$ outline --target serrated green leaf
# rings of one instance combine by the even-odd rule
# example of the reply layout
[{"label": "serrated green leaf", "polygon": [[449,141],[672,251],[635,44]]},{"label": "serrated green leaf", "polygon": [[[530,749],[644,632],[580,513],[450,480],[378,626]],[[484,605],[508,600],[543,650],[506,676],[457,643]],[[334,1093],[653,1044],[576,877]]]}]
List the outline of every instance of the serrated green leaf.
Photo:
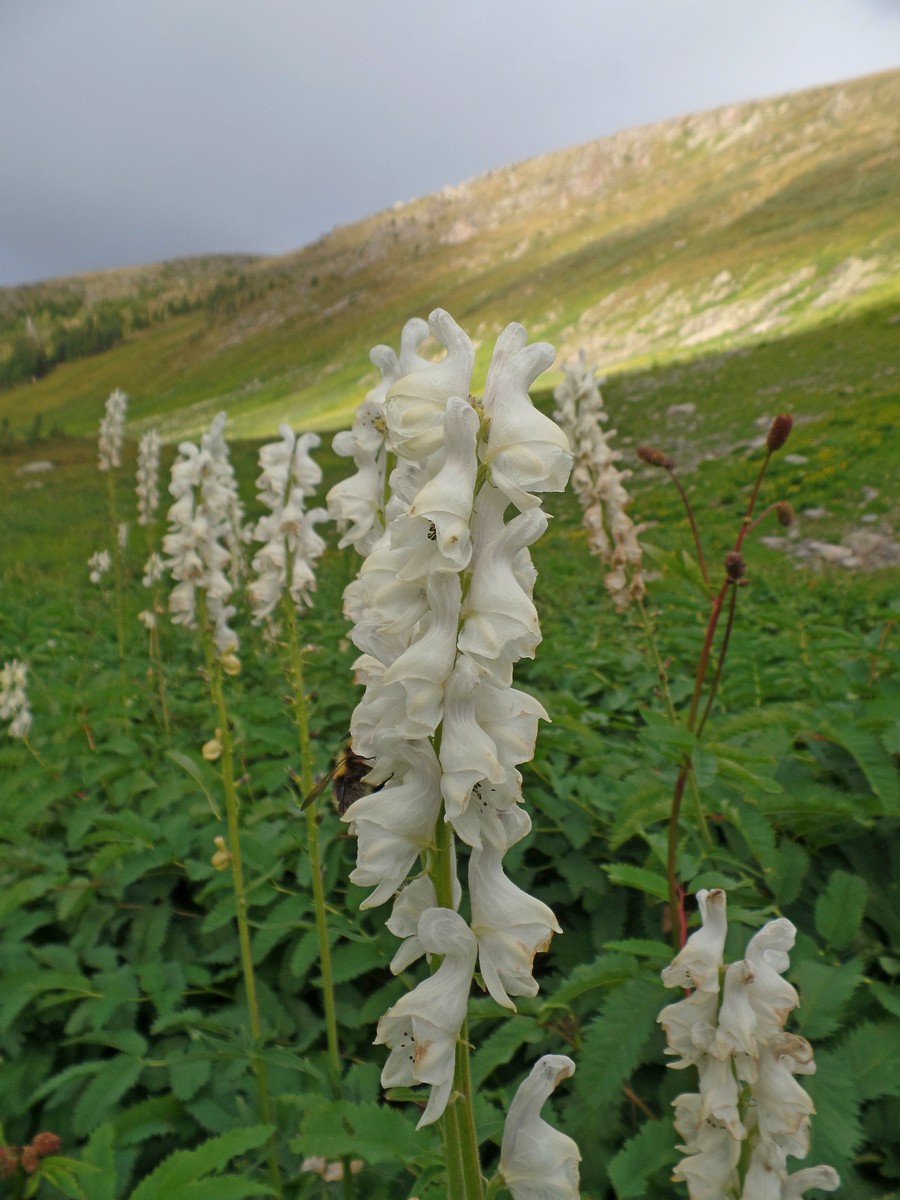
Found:
[{"label": "serrated green leaf", "polygon": [[[336,1101],[324,1105],[309,1113],[302,1123],[298,1142],[306,1155],[321,1155],[330,1159],[351,1155],[372,1164],[416,1161],[425,1149],[436,1149],[436,1136],[432,1130],[415,1130],[415,1122],[399,1110],[372,1103],[354,1104],[348,1101]],[[426,1099],[428,1094],[423,1093],[417,1098]]]},{"label": "serrated green leaf", "polygon": [[853,757],[873,791],[882,801],[882,810],[885,815],[897,815],[900,811],[900,780],[894,760],[875,734],[850,721],[842,721],[839,725],[832,723],[823,725],[821,732],[845,750]]},{"label": "serrated green leaf", "polygon": [[234,1175],[228,1174],[200,1180],[183,1186],[179,1192],[179,1200],[246,1200],[251,1197],[271,1196],[276,1194],[274,1188],[267,1184],[250,1180]]},{"label": "serrated green leaf", "polygon": [[801,1003],[795,1014],[796,1023],[801,1034],[812,1042],[827,1037],[839,1028],[844,1007],[862,978],[862,966],[857,958],[836,966],[810,960],[798,962],[791,974],[799,990]]},{"label": "serrated green leaf", "polygon": [[72,1118],[73,1127],[78,1134],[85,1135],[93,1130],[136,1082],[145,1066],[140,1059],[121,1053],[111,1060],[107,1060],[84,1090],[76,1103]]},{"label": "serrated green leaf", "polygon": [[817,932],[827,945],[839,950],[848,947],[857,936],[861,926],[867,898],[867,885],[860,877],[841,870],[835,870],[831,876],[826,891],[818,897],[815,910],[815,920]]},{"label": "serrated green leaf", "polygon": [[169,1063],[168,1070],[172,1093],[180,1100],[189,1100],[199,1091],[208,1080],[211,1074],[212,1066],[209,1058],[203,1058],[184,1056],[175,1059]]},{"label": "serrated green leaf", "polygon": [[663,1167],[673,1165],[678,1160],[678,1153],[675,1148],[677,1138],[670,1120],[663,1119],[659,1121],[646,1121],[636,1136],[630,1139],[609,1163],[609,1177],[615,1188],[617,1200],[636,1200],[646,1195],[649,1176]]},{"label": "serrated green leaf", "polygon": [[873,981],[870,985],[871,992],[885,1010],[900,1019],[900,987],[891,987],[879,981]]},{"label": "serrated green leaf", "polygon": [[[252,1126],[247,1128],[233,1129],[207,1140],[194,1150],[173,1152],[130,1193],[129,1200],[170,1200],[174,1196],[181,1196],[183,1188],[213,1171],[221,1170],[230,1159],[261,1147],[272,1134],[272,1126]],[[259,1194],[270,1194],[263,1189]]]},{"label": "serrated green leaf", "polygon": [[513,1014],[503,1020],[488,1036],[481,1038],[472,1059],[472,1068],[473,1084],[477,1090],[497,1067],[505,1064],[512,1060],[521,1047],[541,1041],[545,1035],[536,1022]]},{"label": "serrated green leaf", "polygon": [[586,1028],[583,1035],[578,1071],[575,1076],[575,1091],[581,1095],[584,1103],[603,1106],[617,1106],[623,1081],[632,1074],[643,1061],[646,1050],[651,1041],[659,1044],[658,1059],[662,1054],[662,1038],[656,1019],[665,1001],[665,993],[661,981],[648,974],[630,980],[614,991],[605,1001],[598,1015]]},{"label": "serrated green leaf", "polygon": [[811,1150],[808,1159],[810,1163],[824,1162],[831,1165],[842,1175],[860,1144],[863,1136],[859,1118],[860,1102],[853,1077],[849,1058],[840,1048],[834,1051],[822,1050],[816,1051],[816,1074],[803,1080],[802,1084],[812,1097],[816,1111],[811,1127]]},{"label": "serrated green leaf", "polygon": [[856,1089],[861,1101],[875,1100],[885,1096],[900,1096],[900,1023],[884,1020],[877,1022],[868,1022],[855,1028],[841,1044],[841,1051],[849,1060]]},{"label": "serrated green leaf", "polygon": [[630,938],[605,943],[605,949],[609,951],[618,951],[644,958],[661,959],[667,963],[672,957],[672,947],[666,943],[652,939],[646,939]]},{"label": "serrated green leaf", "polygon": [[648,869],[636,867],[626,863],[613,863],[603,867],[610,880],[615,883],[634,888],[662,900],[668,900],[668,883],[664,876]]}]

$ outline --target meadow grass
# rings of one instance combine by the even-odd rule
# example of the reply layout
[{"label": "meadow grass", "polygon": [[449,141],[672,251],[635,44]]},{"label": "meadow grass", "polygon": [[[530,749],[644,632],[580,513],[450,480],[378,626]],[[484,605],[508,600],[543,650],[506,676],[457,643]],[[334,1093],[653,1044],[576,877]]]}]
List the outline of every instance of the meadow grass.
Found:
[{"label": "meadow grass", "polygon": [[[249,1191],[210,1177],[210,1187],[262,1195],[265,1183],[264,1132],[258,1132],[237,939],[228,879],[212,868],[213,837],[222,831],[221,780],[199,748],[214,735],[200,654],[187,631],[163,624],[172,733],[163,735],[136,617],[143,532],[134,527],[127,557],[132,581],[125,676],[118,666],[109,598],[87,582],[88,554],[108,542],[95,439],[51,438],[0,455],[0,657],[28,659],[37,759],[12,739],[0,744],[0,768],[9,782],[0,803],[0,1121],[9,1143],[51,1127],[78,1162],[103,1163],[109,1200],[131,1194],[175,1150],[192,1150],[207,1137],[229,1138],[216,1161],[223,1173],[230,1158]],[[890,1132],[900,1115],[893,1023],[900,975],[896,824],[900,816],[896,570],[854,574],[835,567],[803,567],[757,539],[747,539],[748,587],[741,591],[730,662],[695,769],[714,833],[713,852],[686,820],[683,877],[690,886],[729,889],[734,948],[763,917],[787,912],[801,931],[794,977],[804,994],[800,1029],[816,1043],[819,1074],[810,1082],[818,1110],[811,1161],[833,1162],[853,1197],[885,1197],[900,1169]],[[660,680],[636,614],[616,615],[606,597],[572,496],[548,497],[554,521],[534,552],[543,638],[536,659],[516,674],[550,712],[533,763],[525,767],[525,798],[535,816],[535,834],[510,852],[510,874],[556,909],[565,932],[540,962],[541,995],[520,1002],[517,1015],[502,1014],[487,998],[475,999],[470,1020],[485,1163],[491,1166],[521,1057],[557,1051],[561,1042],[579,1062],[569,1094],[556,1101],[559,1124],[580,1141],[585,1197],[674,1195],[667,1180],[676,1152],[667,1106],[682,1082],[662,1067],[662,1039],[655,1027],[665,958],[665,827],[683,740],[666,722]],[[802,530],[839,538],[866,510],[890,527],[897,521],[892,452],[886,434],[898,407],[891,307],[761,346],[611,377],[603,389],[617,444],[633,469],[634,519],[651,523],[644,535],[659,577],[650,582],[648,604],[675,705],[688,697],[709,601],[691,559],[690,535],[671,482],[645,469],[629,453],[640,442],[671,452],[681,464],[714,575],[733,536],[760,456],[759,445],[775,412],[792,412],[797,421],[785,451],[772,462],[761,504],[788,497],[801,513]],[[378,1015],[403,992],[385,966],[395,946],[378,917],[358,911],[363,892],[348,882],[353,843],[326,804],[320,821],[339,1014],[345,1039],[344,1097],[328,1088],[308,867],[293,776],[297,741],[274,648],[253,630],[241,608],[243,671],[229,686],[234,711],[252,932],[281,1163],[291,1200],[322,1195],[325,1184],[300,1168],[306,1154],[361,1158],[360,1196],[440,1196],[439,1148],[430,1130],[414,1135],[411,1095],[378,1104],[378,1062],[369,1045]],[[316,767],[323,772],[349,728],[353,649],[347,642],[339,596],[358,564],[331,544],[319,567],[316,605],[303,619],[301,637],[316,646],[308,667]],[[240,489],[253,512],[257,442],[231,446]],[[346,463],[323,445],[324,488],[346,474]],[[26,461],[48,458],[55,468],[46,474],[19,474]],[[133,445],[120,474],[121,497],[133,476]],[[668,415],[673,405],[695,404],[695,413]],[[827,516],[803,518],[803,507],[827,509]]]}]

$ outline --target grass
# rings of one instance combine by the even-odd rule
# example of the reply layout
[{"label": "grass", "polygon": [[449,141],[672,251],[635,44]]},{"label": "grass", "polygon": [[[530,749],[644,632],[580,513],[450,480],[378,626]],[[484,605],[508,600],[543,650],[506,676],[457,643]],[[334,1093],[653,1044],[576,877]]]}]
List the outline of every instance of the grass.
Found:
[{"label": "grass", "polygon": [[[106,496],[93,437],[49,439],[0,455],[0,514],[6,551],[0,564],[0,657],[29,660],[39,765],[8,739],[0,744],[0,764],[14,784],[0,803],[0,961],[10,981],[0,1000],[0,1121],[17,1145],[42,1128],[61,1132],[66,1153],[101,1165],[108,1196],[122,1198],[170,1152],[252,1125],[254,1101],[227,884],[210,866],[220,781],[198,750],[215,732],[191,635],[164,623],[173,734],[160,735],[140,627],[132,618],[124,679],[117,666],[108,604],[87,580],[86,557],[106,541]],[[896,818],[897,570],[858,574],[806,567],[748,538],[749,587],[742,590],[729,666],[697,765],[713,831],[712,853],[687,831],[683,867],[688,885],[729,888],[736,955],[749,927],[783,911],[801,928],[795,966],[804,996],[803,1029],[815,1041],[821,1076],[808,1083],[818,1110],[812,1160],[837,1163],[854,1197],[882,1198],[898,1165],[892,1139],[878,1134],[896,1116],[895,1040],[887,1024],[897,972]],[[582,1144],[584,1196],[668,1195],[674,1141],[666,1116],[677,1081],[664,1069],[653,1017],[664,1000],[657,980],[662,907],[654,894],[678,744],[666,739],[658,676],[637,617],[611,612],[571,495],[547,497],[555,521],[534,554],[544,644],[516,676],[550,711],[524,785],[535,833],[509,854],[509,876],[556,908],[565,931],[540,964],[541,994],[508,1017],[477,997],[469,1024],[489,1163],[505,1106],[528,1058],[566,1048],[579,1064],[569,1091],[556,1100],[557,1121]],[[892,446],[878,433],[893,422],[898,399],[890,305],[766,344],[610,377],[603,395],[634,474],[634,518],[649,521],[659,572],[648,599],[676,705],[685,704],[707,606],[680,554],[690,539],[670,481],[637,465],[632,448],[645,441],[674,453],[699,516],[714,572],[738,523],[769,418],[790,410],[797,425],[764,484],[763,504],[789,495],[798,505],[828,508],[815,530],[837,537],[859,518],[863,486],[877,486],[880,519],[896,520]],[[432,1138],[413,1135],[414,1105],[377,1103],[379,1062],[369,1046],[375,1021],[406,985],[384,967],[395,946],[376,913],[358,914],[361,891],[347,883],[353,847],[331,812],[322,811],[322,835],[347,1062],[346,1098],[337,1103],[326,1089],[307,873],[288,773],[297,758],[273,648],[241,617],[243,673],[230,683],[238,742],[253,930],[282,1164],[291,1200],[320,1195],[300,1166],[306,1153],[362,1155],[361,1197],[442,1196]],[[332,547],[321,561],[317,599],[302,636],[319,647],[310,662],[317,768],[339,747],[355,697],[339,597],[357,563]],[[252,511],[257,441],[232,442],[236,472]],[[132,528],[130,609],[139,609],[140,530]],[[347,471],[325,442],[319,454],[329,486]],[[258,1156],[243,1154],[234,1167],[244,1182],[263,1178]],[[20,474],[37,457],[56,463],[48,474]],[[387,1160],[384,1146],[403,1146],[403,1165]],[[119,480],[133,479],[133,442]],[[694,415],[668,415],[677,404],[696,404]]]}]

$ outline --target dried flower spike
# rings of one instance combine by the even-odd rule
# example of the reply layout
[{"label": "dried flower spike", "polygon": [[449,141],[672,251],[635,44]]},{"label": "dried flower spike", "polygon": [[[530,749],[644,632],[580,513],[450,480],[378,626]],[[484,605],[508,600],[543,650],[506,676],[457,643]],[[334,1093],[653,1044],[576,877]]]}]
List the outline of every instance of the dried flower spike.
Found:
[{"label": "dried flower spike", "polygon": [[780,414],[772,421],[766,440],[766,446],[769,453],[775,452],[784,445],[791,431],[793,423],[792,415],[787,414]]}]

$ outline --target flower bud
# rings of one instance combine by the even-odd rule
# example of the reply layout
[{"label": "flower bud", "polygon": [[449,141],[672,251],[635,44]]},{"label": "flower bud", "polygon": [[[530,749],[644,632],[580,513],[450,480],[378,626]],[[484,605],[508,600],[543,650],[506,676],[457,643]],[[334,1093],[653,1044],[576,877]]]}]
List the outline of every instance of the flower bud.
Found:
[{"label": "flower bud", "polygon": [[649,465],[667,470],[673,470],[675,466],[675,461],[671,456],[660,450],[646,445],[642,445],[637,448],[636,453],[640,459]]},{"label": "flower bud", "polygon": [[232,855],[223,836],[216,836],[213,841],[217,848],[211,859],[211,863],[215,869],[220,871],[228,869],[232,860]]},{"label": "flower bud", "polygon": [[220,738],[221,731],[217,728],[214,738],[206,742],[203,746],[201,752],[202,756],[206,761],[211,762],[217,761],[221,756],[223,747]]},{"label": "flower bud", "polygon": [[781,501],[776,504],[776,514],[780,525],[785,528],[789,528],[794,523],[794,510],[792,505],[786,501]]},{"label": "flower bud", "polygon": [[770,454],[775,452],[784,445],[792,429],[793,421],[791,414],[780,414],[772,421],[766,440],[766,447]]},{"label": "flower bud", "polygon": [[32,1147],[40,1157],[57,1154],[61,1147],[61,1139],[57,1134],[47,1131],[42,1131],[35,1135],[31,1142]]},{"label": "flower bud", "polygon": [[241,669],[241,663],[237,656],[231,651],[221,656],[220,662],[223,670],[228,676],[235,676],[239,674]]},{"label": "flower bud", "polygon": [[724,563],[727,576],[730,581],[736,582],[744,576],[746,567],[744,557],[738,552],[732,551],[725,556]]}]

